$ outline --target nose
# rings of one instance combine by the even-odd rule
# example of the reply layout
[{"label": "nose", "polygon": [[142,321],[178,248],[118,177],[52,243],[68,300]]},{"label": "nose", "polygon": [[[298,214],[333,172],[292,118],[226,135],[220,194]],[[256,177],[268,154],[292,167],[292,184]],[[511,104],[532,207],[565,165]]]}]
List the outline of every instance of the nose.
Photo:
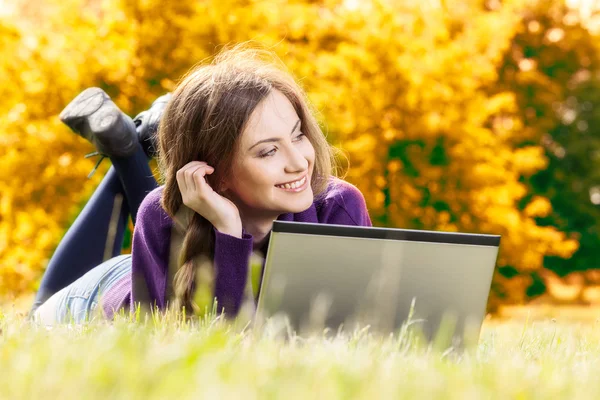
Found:
[{"label": "nose", "polygon": [[308,169],[308,165],[309,163],[307,159],[301,151],[297,147],[293,147],[289,150],[285,170],[288,173],[297,173],[302,172]]}]

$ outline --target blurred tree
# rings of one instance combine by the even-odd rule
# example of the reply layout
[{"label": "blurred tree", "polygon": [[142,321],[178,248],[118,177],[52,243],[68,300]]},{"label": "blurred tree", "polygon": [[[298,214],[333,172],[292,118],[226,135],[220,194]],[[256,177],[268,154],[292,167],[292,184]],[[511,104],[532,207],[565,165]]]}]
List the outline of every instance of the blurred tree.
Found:
[{"label": "blurred tree", "polygon": [[176,77],[186,71],[192,63],[209,53],[194,44],[205,33],[203,24],[199,30],[190,30],[190,16],[194,15],[193,2],[178,3],[63,0],[59,2],[21,3],[16,16],[5,16],[0,19],[0,74],[4,92],[0,99],[0,109],[8,111],[0,116],[0,296],[17,295],[34,290],[43,268],[65,229],[101,177],[101,170],[90,182],[85,178],[94,163],[82,157],[93,148],[61,124],[57,117],[64,106],[83,89],[90,86],[99,86],[106,90],[123,110],[132,115],[144,108],[157,96],[172,88],[172,82],[165,76]]},{"label": "blurred tree", "polygon": [[[89,1],[67,0],[24,11],[28,24],[14,25],[13,18],[0,21],[3,32],[1,54],[18,55],[0,58],[0,76],[11,85],[1,103],[11,117],[0,120],[1,189],[0,230],[0,295],[31,290],[73,211],[64,206],[79,204],[98,179],[83,185],[91,164],[78,157],[91,147],[59,125],[56,116],[62,107],[85,86],[103,86],[125,112],[133,114],[147,106],[154,97],[172,88],[176,79],[195,63],[214,54],[219,45],[254,39],[272,47],[305,87],[318,111],[331,141],[345,150],[351,165],[348,176],[363,191],[375,223],[399,227],[503,234],[499,265],[519,272],[540,269],[545,255],[569,257],[578,244],[551,226],[539,226],[534,218],[550,214],[551,206],[544,196],[527,197],[527,187],[521,179],[547,167],[545,152],[533,134],[530,144],[523,145],[523,121],[515,93],[508,88],[497,91],[498,71],[520,24],[520,2],[507,1],[500,3],[470,0],[446,6],[445,2],[308,0],[251,2],[242,0],[169,2],[122,0]],[[524,299],[527,279],[495,282],[495,292],[514,302]]]},{"label": "blurred tree", "polygon": [[[546,215],[541,215],[536,218],[538,225],[555,227],[580,241],[580,247],[569,260],[548,254],[544,261],[545,266],[562,276],[572,271],[600,268],[600,210],[597,205],[600,200],[593,197],[600,184],[600,133],[598,126],[600,115],[595,107],[600,101],[599,61],[596,43],[597,37],[592,35],[581,19],[578,10],[569,8],[561,0],[528,2],[528,6],[522,12],[523,17],[517,29],[517,33],[506,53],[500,71],[500,83],[495,90],[512,90],[516,94],[518,118],[523,121],[523,135],[514,143],[518,147],[540,143],[548,160],[548,167],[522,180],[530,187],[529,194],[519,203],[522,209],[535,196],[543,196],[551,200],[552,210]],[[545,288],[536,271],[532,271],[532,284],[527,291],[530,296],[544,293]],[[500,270],[509,276],[514,273],[512,267]]]},{"label": "blurred tree", "polygon": [[[375,221],[380,224],[410,228],[497,233],[503,235],[498,264],[505,273],[495,276],[490,308],[500,301],[523,301],[531,281],[530,272],[542,268],[544,256],[570,257],[578,243],[550,226],[539,226],[535,219],[551,212],[550,202],[543,196],[528,196],[528,188],[522,179],[545,168],[548,162],[538,136],[532,135],[529,143],[525,144],[524,122],[519,110],[517,95],[510,87],[498,86],[498,71],[520,25],[523,10],[521,2],[492,2],[472,1],[446,6],[431,1],[426,4],[400,1],[389,5],[377,2],[364,4],[357,9],[320,13],[319,18],[307,19],[302,31],[307,33],[294,43],[305,42],[311,49],[308,59],[296,53],[295,59],[303,66],[303,76],[313,98],[323,113],[332,137],[348,154],[352,166],[348,176],[364,193]],[[505,278],[513,271],[512,279]]]}]

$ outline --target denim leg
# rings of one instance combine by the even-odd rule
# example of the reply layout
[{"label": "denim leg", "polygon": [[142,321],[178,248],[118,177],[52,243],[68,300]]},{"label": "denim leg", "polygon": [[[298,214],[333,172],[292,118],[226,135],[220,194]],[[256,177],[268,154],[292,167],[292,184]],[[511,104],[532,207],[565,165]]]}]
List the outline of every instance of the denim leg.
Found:
[{"label": "denim leg", "polygon": [[137,150],[134,154],[128,157],[122,158],[111,157],[112,164],[115,169],[124,189],[132,218],[133,224],[136,223],[137,212],[142,201],[146,195],[157,187],[157,183],[148,164],[148,159],[141,145],[138,145]]},{"label": "denim leg", "polygon": [[[104,261],[107,253],[110,258],[120,254],[128,215],[131,214],[134,223],[140,205],[145,196],[158,186],[148,165],[148,158],[139,144],[137,150],[131,157],[111,158],[113,164],[84,208],[62,239],[51,259],[42,278],[32,309],[32,312],[56,292],[64,288]],[[115,207],[119,207],[115,231],[109,233],[110,225]],[[122,199],[119,205],[118,198]]]},{"label": "denim leg", "polygon": [[59,323],[82,323],[90,320],[97,316],[101,318],[104,317],[101,307],[102,297],[112,286],[127,274],[131,272],[131,255],[122,255],[112,258],[96,267],[75,281],[52,296],[33,313],[32,319],[45,325],[53,325]]},{"label": "denim leg", "polygon": [[[32,311],[54,294],[79,278],[103,261],[106,248],[109,247],[110,256],[114,257],[120,253],[126,224],[129,213],[129,206],[119,178],[115,169],[111,167],[83,209],[60,242],[49,262],[41,281],[40,286],[35,298]],[[119,203],[114,201],[118,196],[122,199],[113,240],[108,244],[109,225],[113,214],[113,207]]]}]

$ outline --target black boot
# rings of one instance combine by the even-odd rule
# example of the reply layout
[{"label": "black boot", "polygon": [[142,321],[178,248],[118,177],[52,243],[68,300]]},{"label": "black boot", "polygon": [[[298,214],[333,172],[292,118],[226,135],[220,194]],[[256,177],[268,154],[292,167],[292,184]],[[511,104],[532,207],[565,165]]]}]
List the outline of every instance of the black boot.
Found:
[{"label": "black boot", "polygon": [[162,114],[168,103],[171,98],[171,94],[168,93],[159,97],[154,101],[149,109],[140,113],[133,119],[138,133],[139,140],[148,158],[153,158],[157,155],[158,149],[158,143],[157,132]]},{"label": "black boot", "polygon": [[133,154],[136,150],[138,141],[134,124],[130,117],[123,113],[103,90],[99,88],[93,87],[85,90],[72,100],[58,117],[76,133],[90,141],[97,149],[99,153],[106,156],[125,157]]}]

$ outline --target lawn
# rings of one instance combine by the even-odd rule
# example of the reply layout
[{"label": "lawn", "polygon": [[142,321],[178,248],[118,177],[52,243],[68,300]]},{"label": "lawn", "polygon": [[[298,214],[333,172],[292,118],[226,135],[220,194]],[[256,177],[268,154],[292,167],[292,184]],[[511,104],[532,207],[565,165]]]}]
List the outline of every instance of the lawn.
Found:
[{"label": "lawn", "polygon": [[122,316],[112,323],[96,322],[79,326],[65,325],[49,329],[31,324],[20,314],[6,310],[0,317],[0,394],[2,398],[70,398],[103,399],[115,397],[133,399],[196,398],[282,398],[287,400],[314,398],[340,399],[359,398],[527,399],[600,398],[600,327],[598,322],[524,321],[485,321],[478,346],[463,352],[426,345],[408,330],[399,331],[392,337],[381,338],[364,330],[345,335],[297,337],[289,335],[284,328],[274,326],[260,331],[240,328],[218,319],[189,325],[169,318],[132,323]]}]

